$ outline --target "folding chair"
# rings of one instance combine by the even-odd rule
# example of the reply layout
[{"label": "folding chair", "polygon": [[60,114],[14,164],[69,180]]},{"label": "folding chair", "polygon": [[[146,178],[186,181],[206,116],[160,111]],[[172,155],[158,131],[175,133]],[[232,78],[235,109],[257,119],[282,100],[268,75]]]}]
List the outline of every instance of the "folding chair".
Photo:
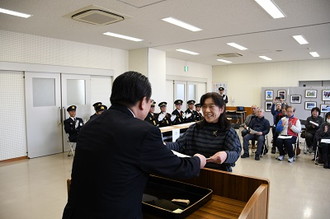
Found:
[{"label": "folding chair", "polygon": [[299,135],[298,135],[295,143],[293,145],[292,143],[294,155],[294,160],[296,160],[296,159],[301,152],[301,150],[299,146],[300,142],[299,141]]},{"label": "folding chair", "polygon": [[69,136],[67,133],[67,140],[69,147],[68,157],[73,156],[74,156],[74,151],[76,146],[76,142],[72,142],[69,140]]}]

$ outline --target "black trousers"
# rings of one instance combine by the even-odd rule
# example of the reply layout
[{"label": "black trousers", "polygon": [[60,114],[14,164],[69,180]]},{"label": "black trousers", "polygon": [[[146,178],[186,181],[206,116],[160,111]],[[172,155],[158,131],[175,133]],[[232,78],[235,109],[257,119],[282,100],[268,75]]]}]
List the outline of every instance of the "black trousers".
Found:
[{"label": "black trousers", "polygon": [[288,155],[290,158],[294,156],[293,147],[292,145],[296,143],[297,136],[292,136],[291,138],[287,139],[277,138],[276,144],[278,148],[280,155],[285,155],[284,148],[285,147],[288,153]]},{"label": "black trousers", "polygon": [[320,146],[322,150],[322,157],[324,164],[324,166],[329,166],[329,159],[330,161],[329,154],[329,150],[330,144],[322,143],[320,143]]}]

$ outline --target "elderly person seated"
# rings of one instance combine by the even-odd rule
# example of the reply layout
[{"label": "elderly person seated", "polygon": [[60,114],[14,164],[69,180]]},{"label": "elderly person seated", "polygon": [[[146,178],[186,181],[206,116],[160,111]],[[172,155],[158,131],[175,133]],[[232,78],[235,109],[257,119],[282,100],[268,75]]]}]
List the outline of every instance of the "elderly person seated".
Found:
[{"label": "elderly person seated", "polygon": [[243,144],[244,154],[240,157],[243,158],[249,157],[249,147],[248,149],[249,140],[257,140],[257,150],[255,156],[255,160],[260,160],[260,156],[262,152],[263,146],[265,141],[265,137],[269,132],[270,128],[270,124],[268,120],[264,117],[264,110],[262,109],[258,109],[257,113],[257,117],[254,118],[250,123],[248,128],[249,132],[248,134],[244,136],[243,140]]},{"label": "elderly person seated", "polygon": [[300,120],[296,117],[294,116],[295,108],[291,106],[286,106],[286,113],[287,115],[281,119],[278,123],[276,127],[276,131],[280,134],[279,135],[276,141],[276,144],[279,150],[280,156],[276,158],[280,161],[282,161],[283,160],[285,155],[284,148],[285,147],[288,153],[289,159],[288,157],[288,162],[291,163],[294,161],[294,157],[293,144],[295,144],[297,140],[298,135],[301,131],[301,125]]},{"label": "elderly person seated", "polygon": [[313,141],[315,136],[316,131],[318,130],[320,126],[324,121],[320,114],[321,113],[319,108],[318,107],[314,107],[311,111],[311,116],[307,118],[305,128],[306,126],[305,137],[306,142],[309,152],[315,151],[316,147],[316,145],[313,145]]},{"label": "elderly person seated", "polygon": [[317,142],[321,141],[319,145],[319,163],[324,163],[324,168],[330,168],[329,148],[330,146],[330,112],[328,112],[325,117],[325,121],[320,127],[317,131],[315,135],[315,141]]}]

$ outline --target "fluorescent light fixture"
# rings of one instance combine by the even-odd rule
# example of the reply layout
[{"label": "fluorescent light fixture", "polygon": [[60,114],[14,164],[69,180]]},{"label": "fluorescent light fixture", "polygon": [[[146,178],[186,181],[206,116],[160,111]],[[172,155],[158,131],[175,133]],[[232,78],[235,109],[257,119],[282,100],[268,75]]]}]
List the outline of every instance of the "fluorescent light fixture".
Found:
[{"label": "fluorescent light fixture", "polygon": [[114,37],[123,39],[137,42],[142,41],[144,40],[140,39],[124,35],[114,33],[110,32],[104,32],[106,33],[102,33],[105,35]]},{"label": "fluorescent light fixture", "polygon": [[320,55],[316,52],[310,52],[310,55],[314,57],[320,57]]},{"label": "fluorescent light fixture", "polygon": [[271,0],[255,0],[265,11],[275,19],[280,18],[286,17],[285,16],[284,14],[277,5]]},{"label": "fluorescent light fixture", "polygon": [[33,15],[18,12],[6,9],[0,8],[0,13],[2,13],[6,14],[20,17],[24,18],[28,18],[32,16]]},{"label": "fluorescent light fixture", "polygon": [[193,55],[199,55],[199,53],[187,50],[183,49],[176,49],[176,51],[188,54]]},{"label": "fluorescent light fixture", "polygon": [[259,58],[269,61],[272,60],[272,59],[266,56],[259,56]]},{"label": "fluorescent light fixture", "polygon": [[301,35],[296,35],[292,36],[299,44],[304,45],[304,44],[308,44],[308,41]]},{"label": "fluorescent light fixture", "polygon": [[179,20],[171,17],[169,17],[161,19],[164,21],[180,27],[194,32],[201,31],[202,29]]},{"label": "fluorescent light fixture", "polygon": [[231,43],[227,43],[227,45],[231,46],[240,50],[247,50],[247,48],[240,45],[236,43],[232,42]]},{"label": "fluorescent light fixture", "polygon": [[227,63],[231,63],[233,62],[223,59],[218,59],[216,60],[222,62]]}]

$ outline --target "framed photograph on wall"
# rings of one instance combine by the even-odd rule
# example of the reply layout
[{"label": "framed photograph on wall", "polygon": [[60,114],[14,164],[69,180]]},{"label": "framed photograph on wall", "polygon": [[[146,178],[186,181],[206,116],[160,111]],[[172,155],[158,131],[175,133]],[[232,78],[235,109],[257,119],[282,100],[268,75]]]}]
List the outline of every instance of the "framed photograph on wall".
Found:
[{"label": "framed photograph on wall", "polygon": [[273,90],[265,90],[265,100],[273,100],[274,98],[274,94]]},{"label": "framed photograph on wall", "polygon": [[272,102],[271,102],[267,101],[269,102],[265,102],[265,111],[269,112],[270,111],[271,111]]},{"label": "framed photograph on wall", "polygon": [[312,89],[308,89],[306,90],[305,91],[305,98],[316,98],[317,96],[317,90]]},{"label": "framed photograph on wall", "polygon": [[330,101],[330,90],[322,90],[322,100],[325,101]]},{"label": "framed photograph on wall", "polygon": [[304,106],[305,110],[310,110],[315,107],[316,107],[317,103],[316,101],[305,101],[305,108]]},{"label": "framed photograph on wall", "polygon": [[277,91],[277,96],[284,100],[286,100],[286,90],[282,89],[281,89]]},{"label": "framed photograph on wall", "polygon": [[300,104],[301,102],[301,95],[291,95],[290,98],[290,103],[295,104]]},{"label": "framed photograph on wall", "polygon": [[321,104],[320,107],[322,113],[325,113],[330,112],[330,104]]}]

